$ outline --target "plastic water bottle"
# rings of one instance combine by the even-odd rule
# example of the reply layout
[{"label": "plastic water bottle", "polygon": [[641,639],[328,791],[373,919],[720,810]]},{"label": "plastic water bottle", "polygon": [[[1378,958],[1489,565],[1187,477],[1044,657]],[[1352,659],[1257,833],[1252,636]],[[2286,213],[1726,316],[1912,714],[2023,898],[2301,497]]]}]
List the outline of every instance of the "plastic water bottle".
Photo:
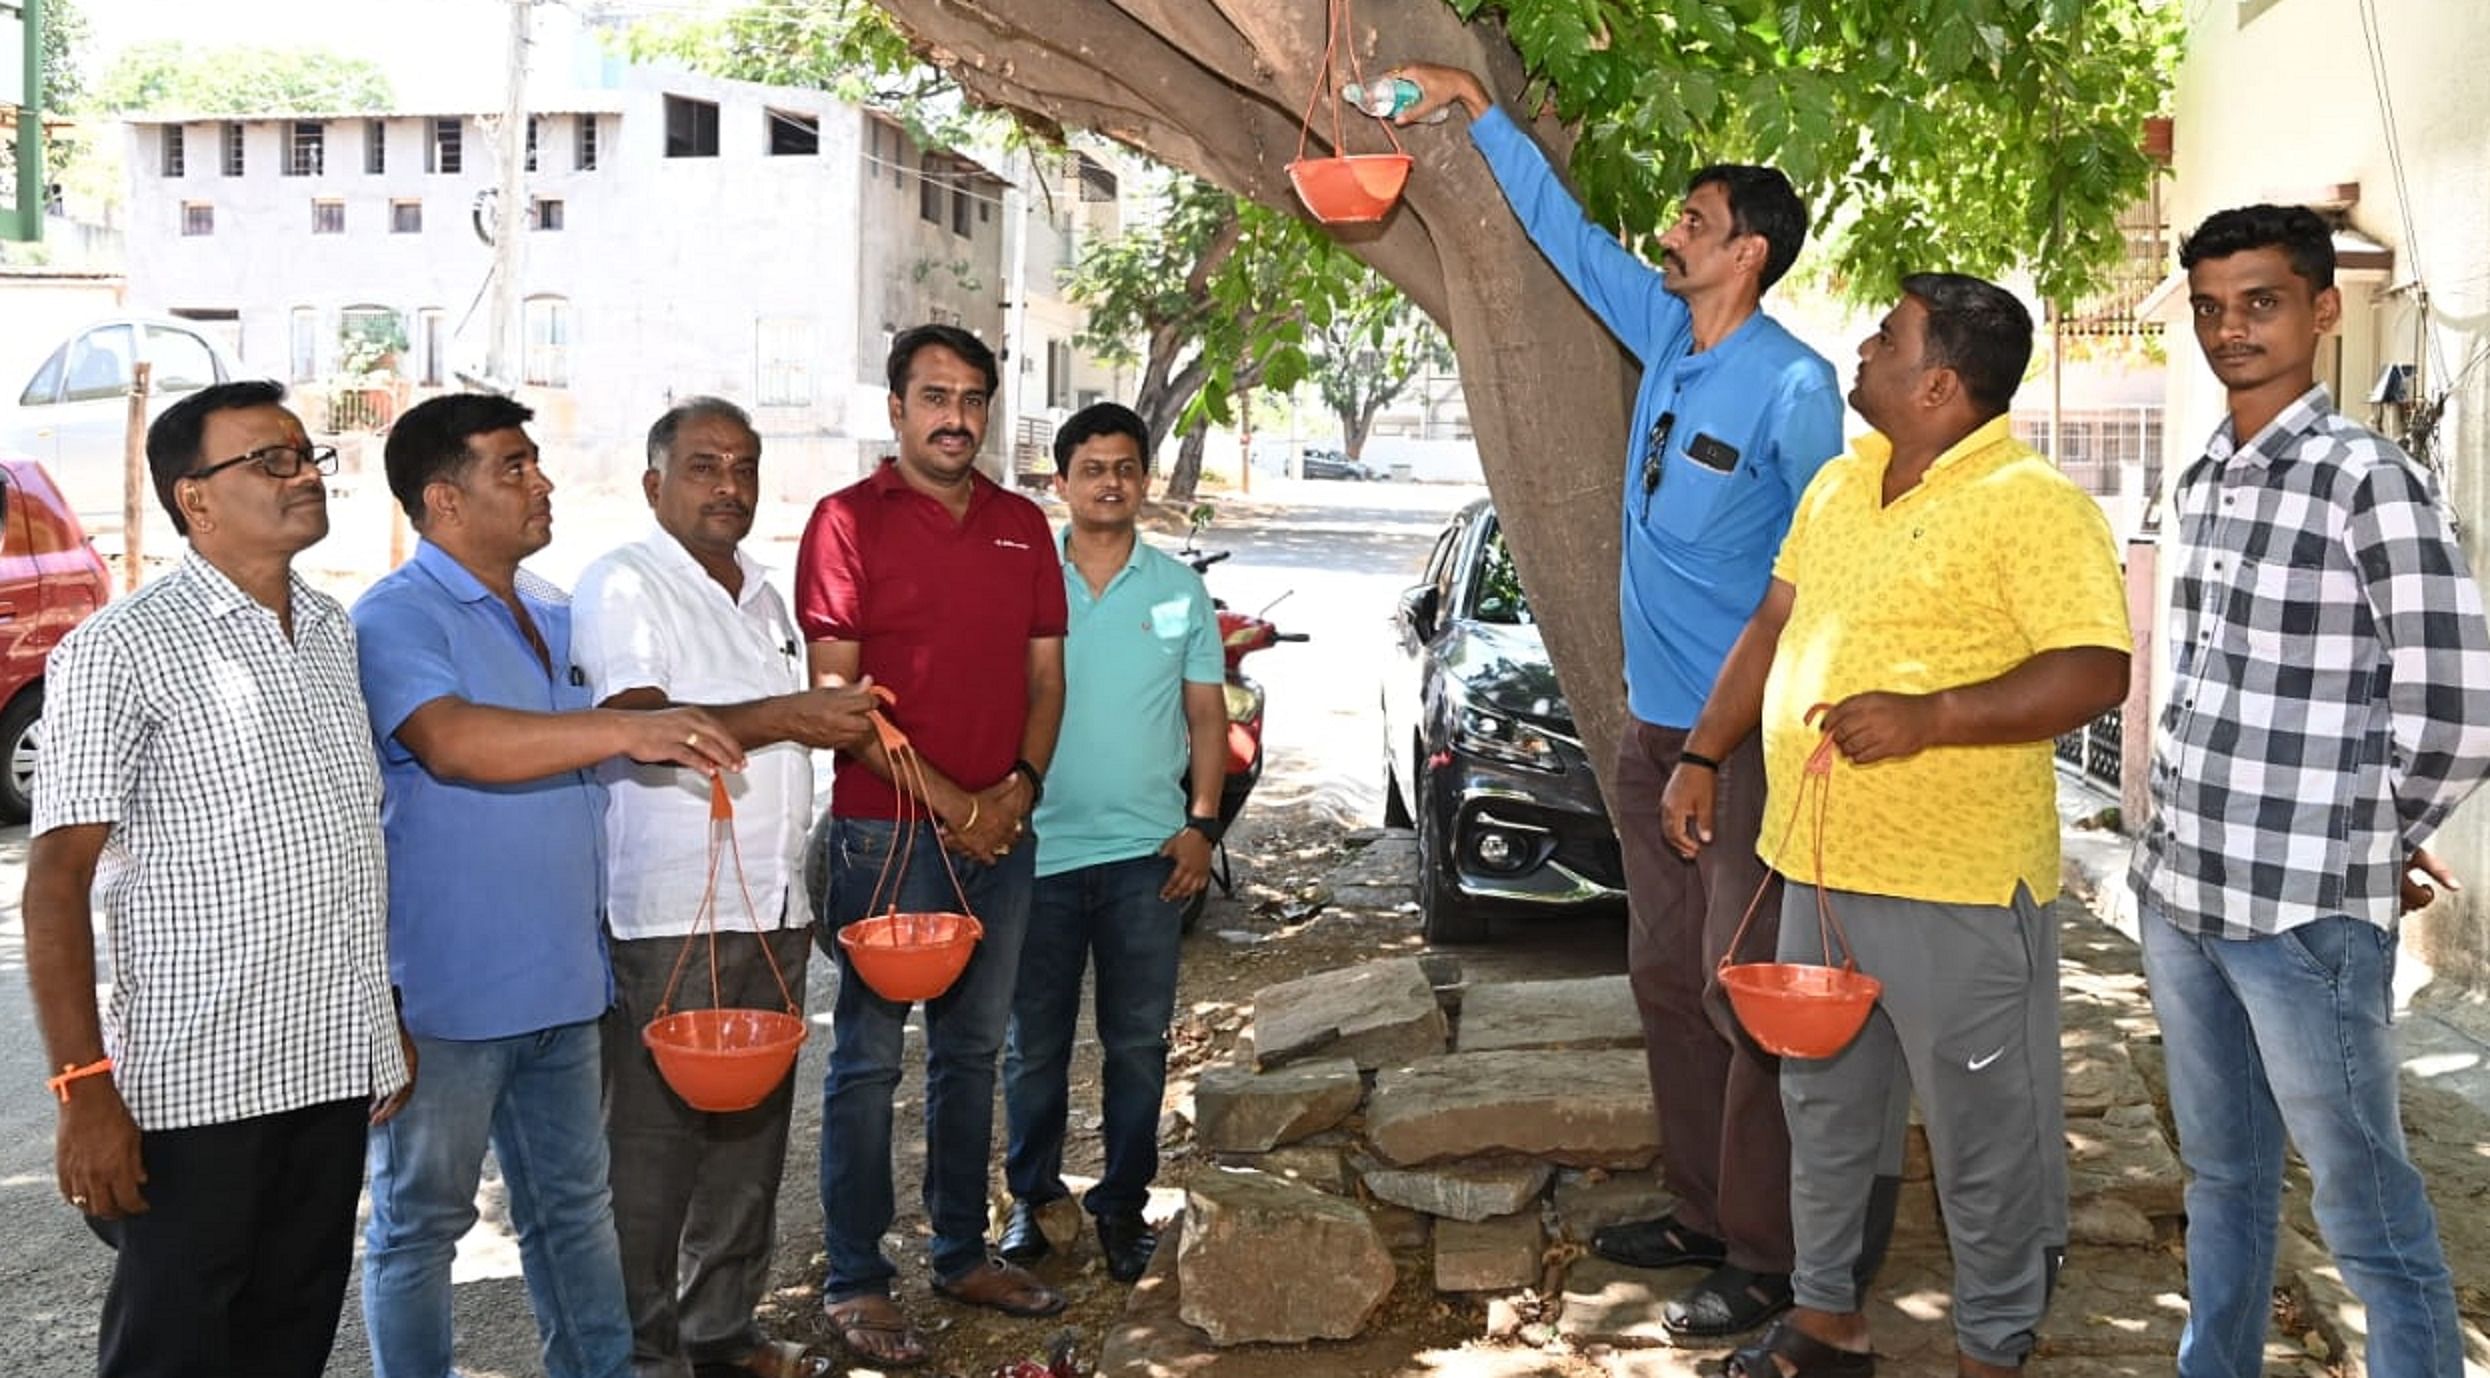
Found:
[{"label": "plastic water bottle", "polygon": [[[1416,105],[1424,95],[1418,84],[1406,78],[1386,75],[1362,84],[1352,82],[1344,85],[1341,94],[1343,101],[1377,119],[1392,119]],[[1419,122],[1430,124],[1441,122],[1450,115],[1449,103],[1424,117]]]}]

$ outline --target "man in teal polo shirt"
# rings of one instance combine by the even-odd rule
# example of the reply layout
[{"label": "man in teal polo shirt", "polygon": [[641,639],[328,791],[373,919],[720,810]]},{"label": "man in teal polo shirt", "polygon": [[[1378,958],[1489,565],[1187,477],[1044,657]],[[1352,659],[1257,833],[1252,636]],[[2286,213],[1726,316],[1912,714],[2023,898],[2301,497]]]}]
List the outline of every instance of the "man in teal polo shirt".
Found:
[{"label": "man in teal polo shirt", "polygon": [[1070,615],[1062,728],[1043,800],[1036,811],[1037,877],[1006,1049],[1007,1178],[1014,1201],[999,1252],[1016,1262],[1032,1261],[1050,1249],[1036,1222],[1036,1208],[1069,1194],[1061,1176],[1068,1103],[1068,1072],[1084,965],[1095,958],[1095,1023],[1103,1055],[1104,1175],[1085,1197],[1111,1277],[1138,1279],[1155,1247],[1141,1212],[1157,1168],[1157,1136],[1177,975],[1181,906],[1206,885],[1225,770],[1223,663],[1214,607],[1197,573],[1137,539],[1136,517],[1148,485],[1147,432],[1138,414],[1106,402],[1075,413],[1056,433],[1057,491],[1071,510],[1060,544]]}]

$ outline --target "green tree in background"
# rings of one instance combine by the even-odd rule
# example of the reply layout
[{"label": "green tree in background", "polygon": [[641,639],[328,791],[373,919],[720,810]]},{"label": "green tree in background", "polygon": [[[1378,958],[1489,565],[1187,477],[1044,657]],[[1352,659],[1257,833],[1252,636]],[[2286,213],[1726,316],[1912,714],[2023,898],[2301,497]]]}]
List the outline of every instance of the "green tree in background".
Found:
[{"label": "green tree in background", "polygon": [[393,102],[391,84],[378,64],[321,50],[241,46],[202,48],[162,39],[131,46],[111,65],[93,93],[98,109],[116,113],[190,113],[207,114],[353,112],[386,110]]},{"label": "green tree in background", "polygon": [[1341,422],[1346,454],[1360,460],[1376,415],[1401,397],[1422,370],[1448,370],[1456,360],[1441,331],[1396,291],[1388,289],[1370,292],[1350,309],[1337,312],[1317,331],[1311,367],[1324,404]]}]

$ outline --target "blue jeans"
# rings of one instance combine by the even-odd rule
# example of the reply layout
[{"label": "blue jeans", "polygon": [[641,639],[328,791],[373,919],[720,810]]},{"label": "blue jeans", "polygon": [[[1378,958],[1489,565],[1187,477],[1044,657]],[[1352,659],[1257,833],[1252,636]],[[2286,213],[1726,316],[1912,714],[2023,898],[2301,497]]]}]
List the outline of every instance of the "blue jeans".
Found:
[{"label": "blue jeans", "polygon": [[1139,1215],[1157,1169],[1157,1141],[1181,939],[1181,905],[1159,898],[1174,866],[1171,858],[1151,855],[1084,867],[1036,880],[1005,1059],[1005,1102],[1009,1133],[1006,1168],[1011,1193],[1020,1201],[1039,1204],[1068,1194],[1061,1173],[1068,1109],[1068,1078],[1084,969],[1095,958],[1095,1027],[1103,1055],[1104,1176],[1084,1200],[1093,1216]]},{"label": "blue jeans", "polygon": [[2462,1352],[2451,1280],[2421,1176],[2408,1159],[2399,1115],[2398,1060],[2390,1021],[2395,935],[2353,917],[2330,917],[2269,938],[2234,940],[2185,933],[2149,909],[2142,921],[2147,975],[2166,1050],[2170,1091],[2189,1179],[2186,1191],[2190,1318],[2180,1343],[2177,1371],[2185,1378],[2251,1378],[2260,1373],[2274,1269],[2286,1130],[2311,1170],[2317,1221],[2347,1283],[2367,1308],[2369,1372],[2415,1378],[2462,1373]]},{"label": "blue jeans", "polygon": [[479,1178],[488,1142],[500,1166],[549,1378],[629,1378],[632,1337],[608,1186],[608,1153],[600,1102],[599,1025],[590,1021],[499,1039],[472,1042],[416,1038],[419,1063],[415,1092],[397,1116],[370,1132],[369,1159],[371,1212],[366,1237],[362,1298],[377,1378],[446,1378],[452,1371],[452,1265],[456,1244],[476,1221]]},{"label": "blue jeans", "polygon": [[[839,927],[864,916],[897,830],[890,820],[836,818],[821,833],[829,895],[816,895],[816,913],[831,918],[817,929],[818,941],[838,960],[839,975],[824,1096],[820,1172],[828,1266],[824,1297],[831,1302],[888,1290],[896,1270],[880,1247],[895,1215],[892,1155],[893,1097],[901,1075],[904,1026],[912,1006],[883,999],[856,975],[834,938]],[[1036,841],[1028,836],[991,867],[954,855],[949,862],[985,935],[951,989],[924,1004],[926,1033],[925,1208],[933,1230],[932,1263],[937,1280],[952,1281],[985,1264],[988,1164],[991,1156],[997,1054],[1004,1038],[1030,901]],[[932,828],[921,825],[904,875],[898,878],[896,907],[903,912],[954,911],[960,905]]]}]

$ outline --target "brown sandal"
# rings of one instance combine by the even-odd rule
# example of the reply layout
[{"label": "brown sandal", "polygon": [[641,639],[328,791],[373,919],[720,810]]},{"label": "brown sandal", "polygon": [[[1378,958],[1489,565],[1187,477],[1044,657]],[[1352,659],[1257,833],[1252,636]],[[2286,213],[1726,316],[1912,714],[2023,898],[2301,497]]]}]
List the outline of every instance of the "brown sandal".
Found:
[{"label": "brown sandal", "polygon": [[989,1308],[1015,1317],[1032,1318],[1056,1315],[1066,1309],[1067,1299],[1023,1268],[990,1256],[986,1262],[957,1279],[936,1283],[934,1290],[947,1298],[967,1304]]},{"label": "brown sandal", "polygon": [[889,1295],[868,1293],[824,1305],[824,1315],[839,1333],[842,1343],[860,1360],[875,1366],[909,1368],[924,1365],[930,1356],[922,1337],[911,1327],[904,1312]]}]

